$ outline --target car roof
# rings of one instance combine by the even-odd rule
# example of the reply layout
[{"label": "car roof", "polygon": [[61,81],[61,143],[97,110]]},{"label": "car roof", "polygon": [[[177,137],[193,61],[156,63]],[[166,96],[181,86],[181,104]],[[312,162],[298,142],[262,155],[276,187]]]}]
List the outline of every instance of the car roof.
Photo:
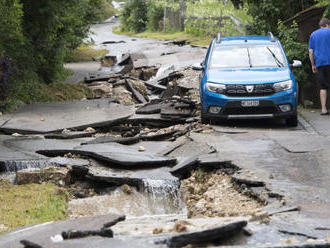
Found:
[{"label": "car roof", "polygon": [[270,44],[275,44],[278,42],[278,38],[275,37],[275,41],[272,41],[269,36],[233,36],[229,37],[221,37],[221,40],[218,44],[216,41],[216,45],[218,46],[225,45],[233,45],[252,44],[267,44],[272,45]]}]

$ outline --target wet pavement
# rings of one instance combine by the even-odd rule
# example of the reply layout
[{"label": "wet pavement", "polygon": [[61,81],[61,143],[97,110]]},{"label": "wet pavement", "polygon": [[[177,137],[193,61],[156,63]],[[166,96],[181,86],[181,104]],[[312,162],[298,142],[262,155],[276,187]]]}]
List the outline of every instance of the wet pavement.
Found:
[{"label": "wet pavement", "polygon": [[[111,31],[113,21],[92,26],[94,46],[108,49],[111,56],[124,59],[115,65],[115,69],[126,70],[119,75],[104,68],[100,71],[106,86],[111,88],[105,98],[67,103],[54,103],[30,105],[14,113],[0,117],[0,163],[1,179],[8,173],[34,168],[42,168],[50,164],[56,167],[67,167],[75,180],[88,191],[92,188],[97,195],[81,195],[69,201],[70,218],[93,216],[88,219],[78,219],[23,228],[0,236],[0,247],[20,247],[18,242],[25,240],[44,247],[179,247],[189,244],[200,246],[211,246],[283,247],[329,247],[330,227],[330,150],[330,132],[329,117],[320,117],[318,113],[302,110],[298,127],[289,129],[281,121],[237,121],[223,122],[216,125],[202,125],[199,121],[198,96],[195,91],[198,85],[198,74],[188,67],[204,58],[205,49],[192,47],[188,45],[180,47],[165,42],[114,35]],[[239,193],[265,205],[250,217],[216,218],[189,218],[180,191],[180,179],[189,177],[191,171],[196,170],[195,179],[203,176],[200,169],[228,174]],[[131,105],[125,105],[122,98],[117,98],[112,90],[121,86],[124,93],[132,96]],[[125,214],[128,218],[110,228],[103,228],[109,218],[115,218]],[[159,76],[144,78],[146,71],[138,71],[142,67],[156,66]],[[92,137],[78,138],[68,133],[77,131],[90,132]],[[75,239],[63,240],[63,232],[74,230],[73,235],[83,235]],[[140,93],[139,98],[127,80],[140,81],[146,88],[135,85],[134,89]],[[53,160],[57,156],[66,156],[73,160],[64,162]],[[82,80],[85,76],[78,68],[75,79]],[[140,102],[141,96],[150,103],[146,106]],[[227,188],[229,182],[223,182]],[[48,133],[56,134],[47,137]],[[287,211],[293,207],[295,211]]]}]

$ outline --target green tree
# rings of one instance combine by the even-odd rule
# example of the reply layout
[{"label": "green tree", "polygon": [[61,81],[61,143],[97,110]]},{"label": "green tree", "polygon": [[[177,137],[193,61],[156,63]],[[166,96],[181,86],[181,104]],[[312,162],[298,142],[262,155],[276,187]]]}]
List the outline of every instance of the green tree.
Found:
[{"label": "green tree", "polygon": [[248,13],[254,17],[254,21],[248,26],[248,30],[250,34],[264,34],[270,31],[277,35],[278,31],[277,24],[279,20],[283,21],[293,16],[297,13],[309,7],[313,6],[317,2],[314,0],[300,0],[302,1],[292,0],[283,1],[275,0],[245,0],[248,4]]},{"label": "green tree", "polygon": [[76,48],[87,34],[90,22],[93,21],[90,17],[90,9],[98,5],[102,1],[98,0],[59,0],[55,1],[51,0],[41,0],[37,1],[21,0],[23,4],[23,11],[24,13],[22,25],[25,37],[27,38],[30,46],[32,56],[31,61],[35,64],[36,70],[41,79],[47,82],[51,82],[59,78],[63,69],[63,65],[66,54],[70,49]]},{"label": "green tree", "polygon": [[148,19],[147,18],[147,11],[148,13],[147,2],[144,0],[127,0],[122,11],[120,19],[121,21],[121,27],[122,31],[126,31],[138,33],[144,31],[146,28],[147,23]]}]

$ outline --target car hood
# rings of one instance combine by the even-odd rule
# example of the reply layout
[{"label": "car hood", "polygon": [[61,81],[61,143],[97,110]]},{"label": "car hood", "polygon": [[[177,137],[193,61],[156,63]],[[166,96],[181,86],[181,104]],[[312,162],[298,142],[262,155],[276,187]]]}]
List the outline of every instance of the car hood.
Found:
[{"label": "car hood", "polygon": [[287,68],[282,68],[260,69],[255,69],[210,69],[208,72],[208,79],[207,81],[216,83],[233,84],[246,84],[267,83],[279,82],[281,81],[290,80],[290,70]]}]

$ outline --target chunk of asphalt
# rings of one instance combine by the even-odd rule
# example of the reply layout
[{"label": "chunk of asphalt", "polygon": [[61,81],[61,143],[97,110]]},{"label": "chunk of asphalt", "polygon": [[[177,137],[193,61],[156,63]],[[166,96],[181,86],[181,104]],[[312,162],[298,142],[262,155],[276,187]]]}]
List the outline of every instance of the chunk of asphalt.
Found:
[{"label": "chunk of asphalt", "polygon": [[243,229],[247,224],[247,221],[238,221],[227,224],[222,225],[218,227],[201,231],[186,233],[170,237],[166,240],[166,244],[170,247],[182,247],[190,244],[192,245],[205,244],[211,242],[220,241],[232,238],[234,236],[240,234]]},{"label": "chunk of asphalt", "polygon": [[136,110],[136,114],[156,114],[161,112],[161,108],[162,109],[168,105],[167,103],[151,103],[143,106]]},{"label": "chunk of asphalt", "polygon": [[128,137],[119,137],[103,136],[105,137],[100,137],[96,138],[93,140],[81,143],[81,145],[99,144],[112,143],[117,143],[125,145],[129,145],[138,143],[140,140],[140,136]]},{"label": "chunk of asphalt", "polygon": [[104,228],[109,228],[113,226],[122,221],[125,221],[126,220],[126,216],[119,216],[119,217],[111,221],[104,224],[103,227]]},{"label": "chunk of asphalt", "polygon": [[73,132],[65,133],[52,133],[44,135],[45,138],[48,139],[73,139],[80,138],[91,137],[97,132],[88,132],[80,131],[82,132],[76,131],[71,131]]},{"label": "chunk of asphalt", "polygon": [[140,103],[147,103],[147,102],[144,96],[138,91],[133,87],[132,83],[127,80],[126,81],[126,85],[127,89],[131,92],[136,100]]},{"label": "chunk of asphalt", "polygon": [[194,110],[190,109],[176,109],[175,106],[171,107],[171,106],[167,106],[161,110],[161,117],[164,118],[188,118],[192,116],[194,112]]},{"label": "chunk of asphalt", "polygon": [[89,170],[89,168],[87,167],[75,165],[73,167],[72,165],[72,169],[71,172],[73,176],[80,177],[84,177],[88,174]]},{"label": "chunk of asphalt", "polygon": [[120,40],[122,41],[105,41],[101,43],[105,45],[108,44],[114,44],[125,43],[127,42]]},{"label": "chunk of asphalt", "polygon": [[218,156],[218,154],[209,154],[200,156],[199,157],[200,162],[198,166],[204,170],[210,171],[211,170],[232,169],[236,171],[240,170],[241,169],[230,161],[225,161],[221,160]]},{"label": "chunk of asphalt", "polygon": [[157,82],[158,81],[152,80],[148,80],[150,81],[144,82],[147,87],[155,90],[165,91],[167,88],[167,86],[162,85]]},{"label": "chunk of asphalt", "polygon": [[41,248],[43,247],[35,243],[31,242],[27,240],[23,240],[19,242],[23,245],[24,245],[24,248]]},{"label": "chunk of asphalt", "polygon": [[61,233],[64,240],[84,238],[92,236],[97,236],[109,238],[113,238],[113,231],[110,229],[103,229],[103,228],[99,230],[89,231],[65,231]]},{"label": "chunk of asphalt", "polygon": [[121,66],[128,65],[131,61],[131,55],[129,54],[123,54],[120,60],[119,62],[118,60],[118,65]]},{"label": "chunk of asphalt", "polygon": [[182,161],[179,160],[178,164],[171,169],[170,172],[173,175],[181,179],[181,180],[189,177],[190,176],[190,172],[198,167],[199,163],[199,160],[197,156],[193,156],[195,157],[184,158],[180,160]]},{"label": "chunk of asphalt", "polygon": [[[301,211],[301,207],[299,206],[297,207],[291,207],[283,208],[272,211],[267,214],[270,216],[272,216],[277,214],[286,213],[290,212]],[[329,229],[330,231],[330,228]]]},{"label": "chunk of asphalt", "polygon": [[263,187],[265,186],[265,182],[261,181],[257,181],[246,179],[234,177],[231,178],[232,182],[233,182],[240,185],[244,185],[243,184],[247,186],[248,187]]}]

